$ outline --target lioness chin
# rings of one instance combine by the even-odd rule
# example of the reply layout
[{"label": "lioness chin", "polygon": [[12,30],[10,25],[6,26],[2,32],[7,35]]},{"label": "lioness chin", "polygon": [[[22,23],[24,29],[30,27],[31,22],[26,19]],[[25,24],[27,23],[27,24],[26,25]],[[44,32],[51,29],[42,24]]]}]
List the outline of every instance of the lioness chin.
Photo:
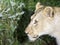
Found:
[{"label": "lioness chin", "polygon": [[53,7],[40,5],[39,1],[36,5],[36,9],[35,12],[31,17],[31,21],[29,25],[27,27],[25,31],[25,34],[26,32],[28,36],[30,41],[34,41],[42,35],[47,34],[48,34],[55,37],[58,45],[60,45],[60,7]]}]

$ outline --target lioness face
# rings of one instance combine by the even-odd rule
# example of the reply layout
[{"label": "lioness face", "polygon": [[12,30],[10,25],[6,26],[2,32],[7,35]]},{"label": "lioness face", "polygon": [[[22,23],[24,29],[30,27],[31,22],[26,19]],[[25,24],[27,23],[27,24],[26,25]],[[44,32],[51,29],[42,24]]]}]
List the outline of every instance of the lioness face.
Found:
[{"label": "lioness face", "polygon": [[[51,7],[47,7],[45,8],[42,10],[41,10],[37,13],[32,15],[32,18],[30,23],[27,27],[25,31],[25,34],[26,32],[28,36],[30,41],[33,41],[40,37],[42,35],[47,34],[51,32],[52,32],[53,28],[53,20],[54,20],[52,15],[52,11],[53,12]],[[37,11],[37,10],[36,9],[36,11]]]}]

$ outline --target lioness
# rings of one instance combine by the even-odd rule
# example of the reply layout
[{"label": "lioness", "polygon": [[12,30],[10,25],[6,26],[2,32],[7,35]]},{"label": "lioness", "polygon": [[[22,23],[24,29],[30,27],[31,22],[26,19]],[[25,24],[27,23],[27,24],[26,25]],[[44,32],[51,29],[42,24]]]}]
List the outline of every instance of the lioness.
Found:
[{"label": "lioness", "polygon": [[58,45],[60,45],[60,8],[59,7],[55,7],[45,6],[41,5],[39,2],[36,4],[36,8],[35,12],[31,17],[31,21],[29,25],[27,27],[25,31],[25,34],[26,32],[28,36],[30,41],[34,41],[42,35],[47,34],[48,34],[55,37]]}]

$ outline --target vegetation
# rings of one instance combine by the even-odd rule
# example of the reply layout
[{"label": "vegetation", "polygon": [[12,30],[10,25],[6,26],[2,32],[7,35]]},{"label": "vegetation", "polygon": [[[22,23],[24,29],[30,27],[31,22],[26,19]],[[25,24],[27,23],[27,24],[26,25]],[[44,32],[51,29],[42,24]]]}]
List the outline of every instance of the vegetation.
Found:
[{"label": "vegetation", "polygon": [[[60,1],[59,0],[0,0],[0,45],[49,45],[49,44],[52,45],[53,44],[54,45],[54,43],[51,42],[54,42],[53,40],[55,40],[56,39],[46,35],[46,36],[41,37],[41,39],[39,38],[39,39],[37,39],[35,42],[31,42],[31,43],[30,42],[26,42],[27,41],[27,36],[24,31],[28,24],[29,24],[30,21],[30,17],[34,13],[34,10],[35,10],[35,6],[37,2],[40,1],[43,5],[49,5],[49,6],[60,6]],[[42,41],[41,39],[43,39]],[[44,38],[43,37],[44,37]],[[48,44],[47,44],[48,43]],[[52,43],[52,44],[51,43]]]}]

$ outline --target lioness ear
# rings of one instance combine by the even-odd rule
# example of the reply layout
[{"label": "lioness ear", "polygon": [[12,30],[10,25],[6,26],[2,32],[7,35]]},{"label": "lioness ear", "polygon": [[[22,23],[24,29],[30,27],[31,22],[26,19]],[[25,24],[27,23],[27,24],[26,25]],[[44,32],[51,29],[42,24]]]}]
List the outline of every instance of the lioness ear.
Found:
[{"label": "lioness ear", "polygon": [[43,4],[42,6],[40,2],[37,2],[36,6],[36,10],[38,10],[38,9],[43,7]]},{"label": "lioness ear", "polygon": [[44,10],[44,15],[46,15],[50,17],[53,17],[54,15],[53,8],[51,7],[46,7]]}]

